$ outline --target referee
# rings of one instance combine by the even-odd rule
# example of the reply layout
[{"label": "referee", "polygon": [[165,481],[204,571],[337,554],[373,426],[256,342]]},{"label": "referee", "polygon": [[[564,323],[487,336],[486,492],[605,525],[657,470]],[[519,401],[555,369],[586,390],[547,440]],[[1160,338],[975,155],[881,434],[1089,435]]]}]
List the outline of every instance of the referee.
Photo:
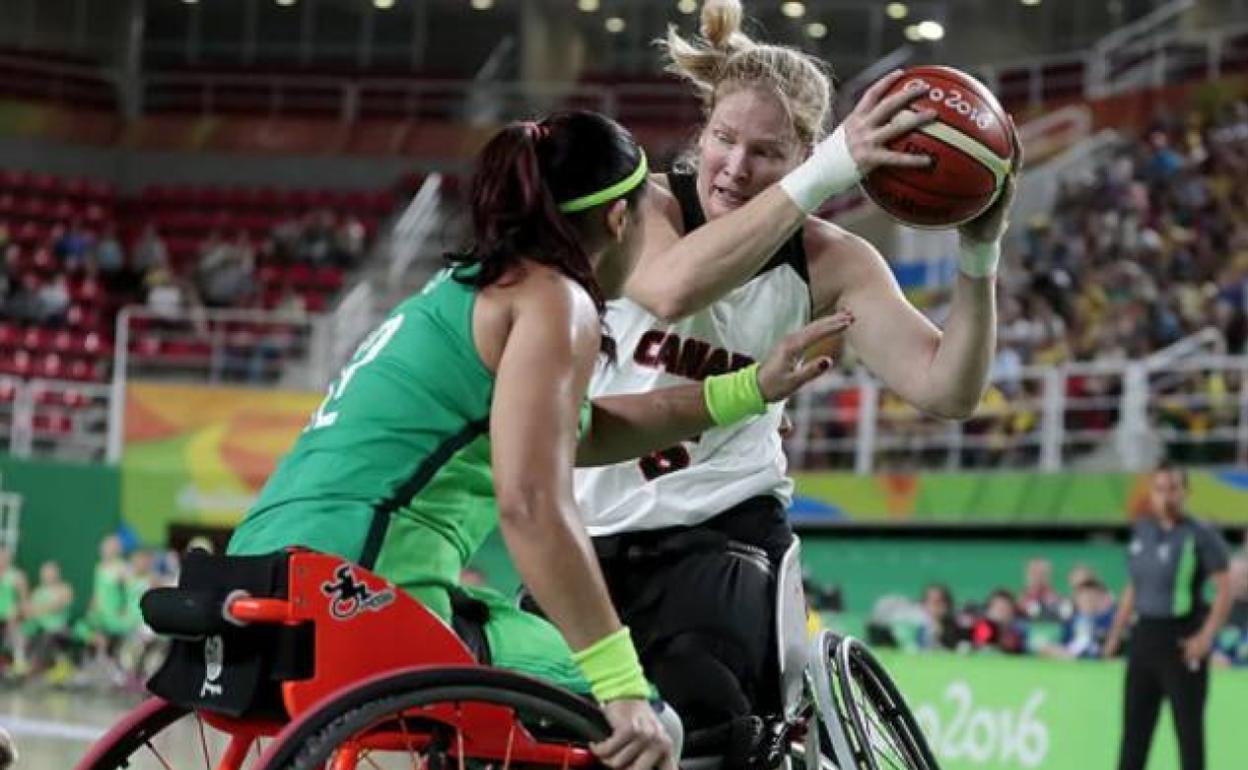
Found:
[{"label": "referee", "polygon": [[[1129,550],[1130,583],[1125,589],[1105,645],[1105,656],[1116,655],[1124,629],[1134,612],[1137,618],[1129,648],[1124,697],[1124,720],[1118,770],[1144,770],[1163,695],[1171,702],[1178,740],[1182,770],[1205,770],[1204,711],[1208,686],[1208,657],[1217,632],[1227,618],[1230,602],[1227,547],[1217,531],[1183,511],[1188,481],[1184,470],[1164,464],[1152,473],[1150,491],[1152,517],[1138,522],[1133,529]],[[1203,589],[1210,578],[1216,586],[1216,595],[1211,610],[1203,601]]]}]

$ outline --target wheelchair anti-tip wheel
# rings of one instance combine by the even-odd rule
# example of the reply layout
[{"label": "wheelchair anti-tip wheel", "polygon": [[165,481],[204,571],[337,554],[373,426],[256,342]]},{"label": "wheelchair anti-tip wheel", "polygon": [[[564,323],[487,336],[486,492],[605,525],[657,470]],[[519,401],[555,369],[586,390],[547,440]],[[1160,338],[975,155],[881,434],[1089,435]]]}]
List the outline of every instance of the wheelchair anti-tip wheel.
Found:
[{"label": "wheelchair anti-tip wheel", "polygon": [[227,733],[206,722],[201,714],[156,698],[149,698],[125,715],[113,728],[94,744],[85,757],[75,766],[77,770],[218,770],[251,770],[268,740],[247,732]]},{"label": "wheelchair anti-tip wheel", "polygon": [[815,642],[810,663],[810,673],[819,715],[820,749],[833,759],[841,770],[940,770],[915,719],[893,681],[879,662],[864,645],[851,637],[840,637],[825,630]]},{"label": "wheelchair anti-tip wheel", "polygon": [[534,679],[498,669],[467,667],[463,668],[419,669],[381,676],[332,697],[288,726],[277,738],[260,762],[262,770],[349,770],[357,767],[378,770],[420,767],[430,770],[460,770],[488,765],[497,770],[518,766],[529,768],[580,768],[597,764],[585,744],[606,738],[610,729],[600,710],[588,700]]}]

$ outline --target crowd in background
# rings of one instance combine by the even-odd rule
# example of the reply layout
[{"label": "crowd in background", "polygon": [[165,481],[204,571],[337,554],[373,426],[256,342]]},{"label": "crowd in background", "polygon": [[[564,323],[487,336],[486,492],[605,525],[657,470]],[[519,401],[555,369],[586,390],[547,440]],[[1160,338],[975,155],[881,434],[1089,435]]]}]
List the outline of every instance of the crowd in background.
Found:
[{"label": "crowd in background", "polygon": [[175,552],[134,548],[124,554],[122,540],[116,535],[107,535],[100,543],[98,561],[94,569],[91,593],[84,612],[74,614],[75,599],[73,587],[63,578],[60,563],[52,559],[41,564],[33,586],[21,570],[12,564],[10,552],[0,548],[0,618],[4,631],[0,652],[0,679],[13,683],[41,682],[55,686],[90,686],[123,687],[138,691],[162,658],[164,644],[144,625],[139,607],[140,598],[149,588],[177,584],[178,560]]},{"label": "crowd in background", "polygon": [[[171,257],[169,245],[156,226],[149,223],[129,244],[123,243],[114,223],[93,227],[80,220],[53,225],[44,243],[28,249],[13,241],[7,225],[0,221],[0,254],[4,254],[4,268],[0,276],[0,316],[20,323],[53,327],[64,324],[76,299],[89,306],[107,298],[106,312],[131,303],[143,304],[156,313],[173,316],[197,308],[272,308],[273,298],[266,297],[257,271],[261,264],[355,267],[364,257],[367,233],[359,217],[323,209],[280,220],[266,237],[254,238],[246,229],[227,234],[213,229],[198,245],[192,263],[183,265]],[[303,311],[303,295],[288,284],[276,302],[283,309]]]},{"label": "crowd in background", "polygon": [[[1017,590],[1005,586],[992,589],[986,597],[958,602],[949,587],[939,583],[927,584],[917,598],[888,596],[877,599],[864,634],[871,644],[915,651],[985,652],[1069,659],[1095,659],[1103,657],[1103,647],[1117,610],[1115,591],[1087,565],[1077,565],[1068,571],[1064,592],[1055,585],[1051,561],[1036,557],[1025,564],[1022,585]],[[1234,556],[1229,569],[1233,604],[1228,621],[1218,636],[1212,657],[1216,666],[1248,666],[1248,548]],[[815,611],[837,609],[840,598],[835,591],[813,591],[808,585],[807,594]],[[835,623],[835,612],[827,616]]]}]

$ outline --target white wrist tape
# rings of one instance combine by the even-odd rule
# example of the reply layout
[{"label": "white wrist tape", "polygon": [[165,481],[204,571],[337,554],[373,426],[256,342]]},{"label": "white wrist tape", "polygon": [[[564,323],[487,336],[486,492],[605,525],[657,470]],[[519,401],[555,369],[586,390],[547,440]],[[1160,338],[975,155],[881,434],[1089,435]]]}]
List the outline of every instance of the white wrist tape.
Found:
[{"label": "white wrist tape", "polygon": [[982,278],[990,276],[996,272],[1000,257],[1000,242],[979,243],[960,238],[958,259],[960,271],[971,278]]},{"label": "white wrist tape", "polygon": [[799,166],[782,178],[779,184],[799,208],[809,214],[821,206],[830,196],[848,189],[858,182],[861,176],[858,168],[848,149],[843,124],[827,138],[814,147],[810,157]]}]

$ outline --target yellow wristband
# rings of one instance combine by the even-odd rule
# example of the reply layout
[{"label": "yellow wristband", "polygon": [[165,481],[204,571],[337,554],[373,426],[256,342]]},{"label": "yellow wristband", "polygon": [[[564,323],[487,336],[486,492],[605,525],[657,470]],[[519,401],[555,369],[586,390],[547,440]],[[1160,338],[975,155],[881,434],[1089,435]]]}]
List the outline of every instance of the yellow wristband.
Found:
[{"label": "yellow wristband", "polygon": [[572,653],[572,658],[589,684],[595,699],[602,703],[622,699],[650,699],[652,690],[645,677],[627,626],[625,626],[583,649]]},{"label": "yellow wristband", "polygon": [[709,377],[704,380],[703,390],[705,403],[709,414],[716,425],[722,426],[734,423],[746,417],[762,414],[766,411],[766,405],[759,386],[757,374],[760,365],[755,363],[731,373]]}]

